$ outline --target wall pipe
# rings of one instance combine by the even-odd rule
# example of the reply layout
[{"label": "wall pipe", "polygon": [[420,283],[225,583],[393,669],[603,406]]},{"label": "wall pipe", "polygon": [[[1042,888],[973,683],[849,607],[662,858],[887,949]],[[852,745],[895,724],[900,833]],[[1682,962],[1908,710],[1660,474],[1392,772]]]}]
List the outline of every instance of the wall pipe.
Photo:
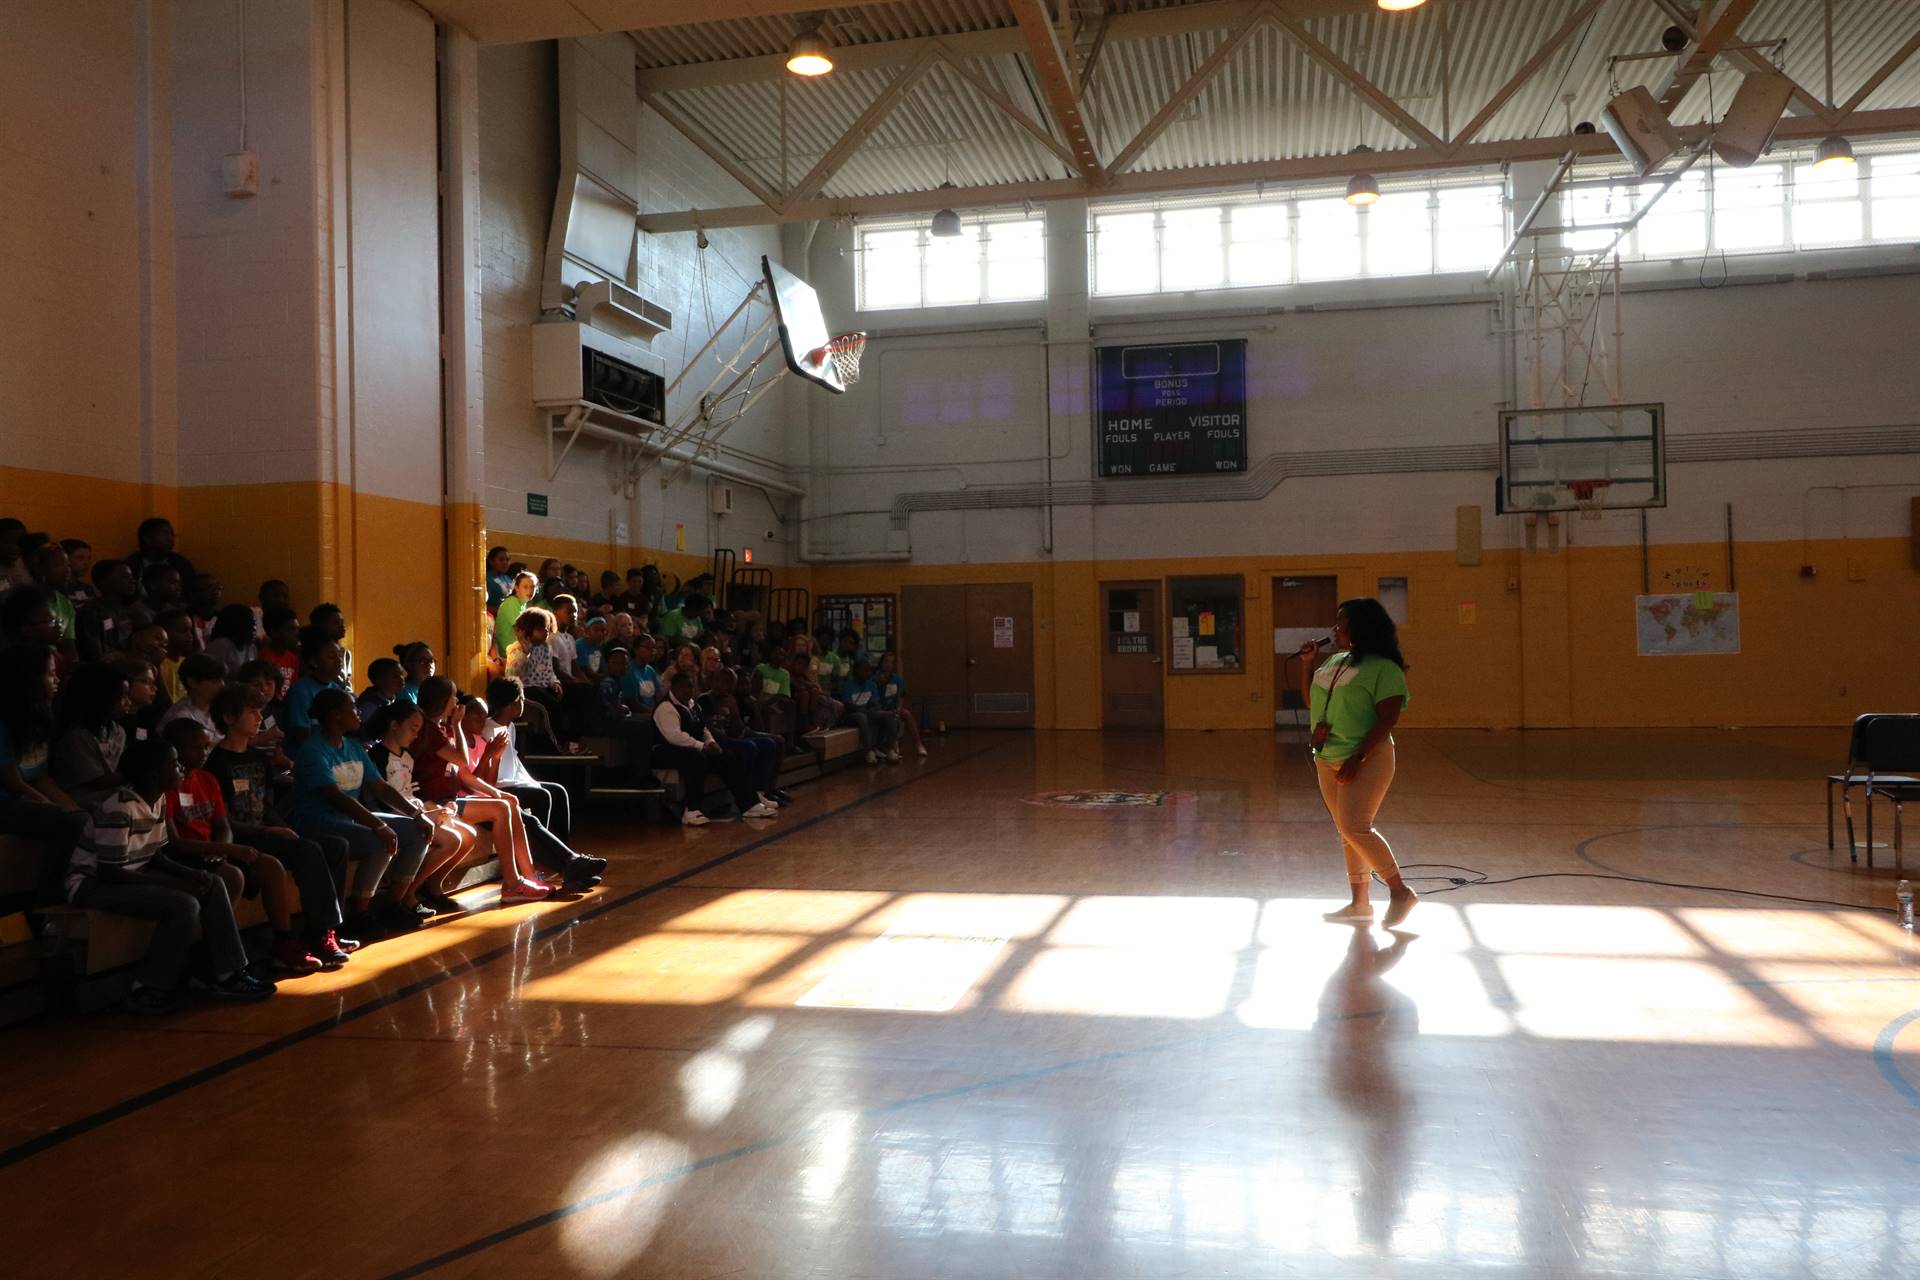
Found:
[{"label": "wall pipe", "polygon": [[645,457],[664,457],[708,473],[795,497],[805,497],[807,491],[799,486],[766,477],[722,460],[697,455],[683,446],[667,446],[653,441],[637,440],[630,434],[586,420],[585,410],[576,407],[568,411],[561,421],[561,427],[593,439],[599,439],[634,449]]}]

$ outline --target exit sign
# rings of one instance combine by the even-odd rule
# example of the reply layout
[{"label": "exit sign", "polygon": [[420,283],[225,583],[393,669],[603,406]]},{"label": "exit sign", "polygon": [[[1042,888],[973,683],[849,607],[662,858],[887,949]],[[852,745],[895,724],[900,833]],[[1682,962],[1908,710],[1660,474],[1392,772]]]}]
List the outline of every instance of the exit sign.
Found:
[{"label": "exit sign", "polygon": [[526,510],[529,515],[545,517],[549,515],[549,500],[547,495],[528,492],[526,496]]}]

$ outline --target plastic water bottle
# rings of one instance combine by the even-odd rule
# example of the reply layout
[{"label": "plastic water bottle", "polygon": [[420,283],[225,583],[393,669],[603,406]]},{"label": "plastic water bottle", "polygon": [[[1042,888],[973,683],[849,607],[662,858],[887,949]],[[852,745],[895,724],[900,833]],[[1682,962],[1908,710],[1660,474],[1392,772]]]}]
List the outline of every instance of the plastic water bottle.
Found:
[{"label": "plastic water bottle", "polygon": [[1911,883],[1903,879],[1897,884],[1896,891],[1897,915],[1900,926],[1910,934],[1914,929],[1914,897]]}]

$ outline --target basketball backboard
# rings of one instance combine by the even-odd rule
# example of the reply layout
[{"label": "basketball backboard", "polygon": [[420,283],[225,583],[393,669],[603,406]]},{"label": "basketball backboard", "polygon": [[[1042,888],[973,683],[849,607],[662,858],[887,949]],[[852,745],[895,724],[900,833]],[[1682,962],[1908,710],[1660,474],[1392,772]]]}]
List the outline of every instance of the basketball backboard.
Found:
[{"label": "basketball backboard", "polygon": [[825,351],[832,337],[827,327],[816,291],[801,278],[763,256],[762,269],[777,319],[781,345],[786,365],[792,372],[836,393],[844,393],[847,387]]},{"label": "basketball backboard", "polygon": [[1664,404],[1657,403],[1501,410],[1501,484],[1497,510],[1511,513],[1635,509],[1665,506]]}]

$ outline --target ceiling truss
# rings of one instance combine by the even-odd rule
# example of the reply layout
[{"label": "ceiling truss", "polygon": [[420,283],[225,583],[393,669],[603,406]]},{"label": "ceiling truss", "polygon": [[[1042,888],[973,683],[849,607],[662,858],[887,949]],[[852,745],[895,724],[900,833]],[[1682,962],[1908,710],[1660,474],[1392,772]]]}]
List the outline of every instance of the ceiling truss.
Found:
[{"label": "ceiling truss", "polygon": [[[746,190],[758,205],[642,215],[641,228],[657,232],[1068,199],[1248,184],[1341,178],[1364,169],[1374,173],[1494,166],[1522,160],[1611,154],[1613,144],[1602,134],[1481,142],[1481,134],[1513,97],[1548,66],[1609,0],[1578,0],[1562,22],[1454,134],[1450,132],[1452,89],[1446,37],[1440,47],[1441,131],[1436,133],[1314,33],[1287,0],[1234,0],[1109,15],[1100,0],[1011,0],[1018,27],[853,46],[835,53],[842,68],[895,68],[890,79],[832,146],[795,182],[785,180],[786,126],[782,119],[782,171],[778,190],[671,98],[676,91],[774,80],[787,75],[778,58],[751,58],[637,72],[639,98]],[[1275,28],[1411,144],[1358,157],[1341,155],[1142,171],[1136,166],[1173,121],[1181,117],[1256,32]],[[830,197],[821,192],[936,65],[952,73],[1050,155],[1069,176],[886,195]],[[1119,42],[1201,31],[1223,32],[1221,39],[1150,119],[1102,157],[1086,103],[1104,50]],[[1739,30],[1758,0],[1709,0],[1697,14],[1681,0],[1645,0],[1681,28],[1689,42],[1657,85],[1656,97],[1671,109],[1720,57],[1742,69],[1776,69]],[[1816,138],[1829,131],[1864,134],[1920,130],[1920,107],[1865,112],[1861,107],[1880,85],[1920,50],[1919,30],[1865,79],[1845,103],[1830,106],[1795,84],[1794,103],[1776,135],[1783,140]],[[979,61],[1009,55],[1025,57],[1034,81],[1024,86],[1036,111],[1026,111]]]}]

